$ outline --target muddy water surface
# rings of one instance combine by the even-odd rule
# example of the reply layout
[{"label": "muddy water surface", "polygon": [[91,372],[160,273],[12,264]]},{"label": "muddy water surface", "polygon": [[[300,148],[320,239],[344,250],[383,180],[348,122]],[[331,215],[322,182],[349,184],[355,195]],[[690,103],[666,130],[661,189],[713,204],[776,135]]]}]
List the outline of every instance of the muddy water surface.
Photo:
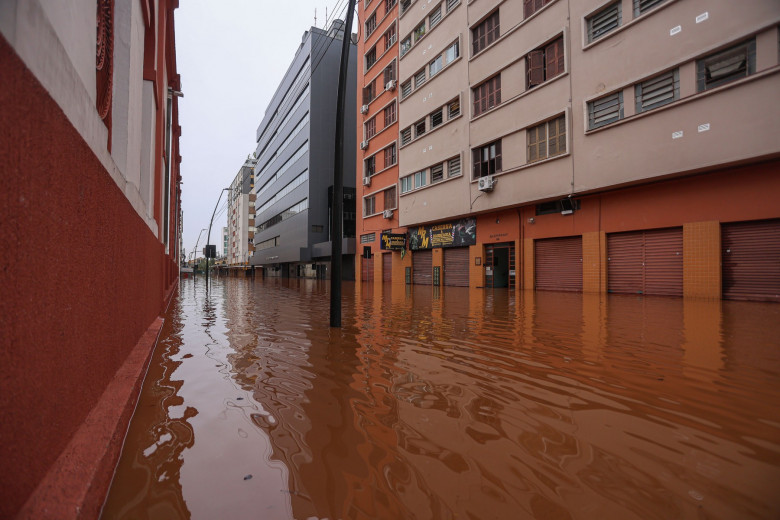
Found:
[{"label": "muddy water surface", "polygon": [[780,518],[780,304],[555,293],[533,293],[394,285],[344,288],[344,328],[329,329],[328,281],[214,279],[208,293],[201,278],[183,280],[169,312],[103,513],[103,518],[291,519],[358,519],[571,519]]}]

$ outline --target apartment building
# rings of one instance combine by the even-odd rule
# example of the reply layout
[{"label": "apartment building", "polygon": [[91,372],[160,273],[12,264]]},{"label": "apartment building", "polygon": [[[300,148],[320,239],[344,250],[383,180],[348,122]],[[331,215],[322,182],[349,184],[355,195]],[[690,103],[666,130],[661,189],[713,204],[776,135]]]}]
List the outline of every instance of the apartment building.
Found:
[{"label": "apartment building", "polygon": [[[397,210],[398,206],[398,19],[399,8],[396,0],[359,0],[358,4],[358,18],[361,22],[357,46],[359,72],[358,76],[357,153],[357,185],[361,195],[361,214],[357,220],[359,243],[356,263],[356,277],[363,281],[393,281],[392,251],[402,247],[406,229],[399,227]],[[397,262],[395,280],[401,280],[404,273]]]},{"label": "apartment building", "polygon": [[780,300],[780,208],[774,199],[780,191],[780,139],[778,36],[780,5],[774,0],[752,0],[738,4],[724,0],[532,0],[518,1],[406,0],[399,5],[399,225],[409,227],[410,266],[396,254],[412,283],[533,289]]},{"label": "apartment building", "polygon": [[222,236],[221,245],[219,253],[219,256],[227,260],[229,249],[229,243],[230,245],[228,227],[222,227]]},{"label": "apartment building", "polygon": [[232,182],[228,194],[228,241],[227,264],[233,266],[244,266],[249,265],[249,260],[254,251],[255,201],[256,196],[253,192],[254,184],[254,169],[257,163],[256,158],[248,157]]},{"label": "apartment building", "polygon": [[[0,148],[4,188],[0,193],[0,243],[5,254],[0,259],[2,334],[0,349],[3,367],[0,388],[0,489],[0,518],[94,518],[98,517],[166,310],[179,279],[181,248],[181,195],[179,101],[182,83],[177,71],[174,14],[178,0],[118,2],[54,2],[43,0],[3,0],[0,4]],[[52,398],[51,382],[56,382],[56,399]]]},{"label": "apartment building", "polygon": [[[341,47],[344,35],[344,22],[335,19],[327,31],[314,27],[304,33],[300,45],[290,66],[273,97],[257,130],[255,181],[256,208],[253,265],[262,268],[264,276],[329,278],[331,247],[331,207],[334,160],[337,93]],[[353,160],[344,160],[343,277],[354,280],[355,230],[355,168]],[[355,90],[348,87],[345,101],[344,126],[344,158],[355,157]],[[348,86],[356,83],[355,50],[353,43],[348,70]]]}]

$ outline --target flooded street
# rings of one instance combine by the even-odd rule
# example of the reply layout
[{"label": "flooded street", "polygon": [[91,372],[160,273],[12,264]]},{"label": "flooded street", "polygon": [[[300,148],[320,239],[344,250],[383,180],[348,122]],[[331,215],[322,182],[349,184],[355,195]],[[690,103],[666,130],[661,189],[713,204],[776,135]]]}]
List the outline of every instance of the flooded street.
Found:
[{"label": "flooded street", "polygon": [[593,295],[380,284],[366,287],[344,284],[344,329],[329,329],[328,281],[213,279],[208,294],[203,278],[183,279],[170,307],[102,517],[108,519],[152,518],[241,519],[649,519],[708,518],[719,519],[778,518],[780,511],[780,304]]}]

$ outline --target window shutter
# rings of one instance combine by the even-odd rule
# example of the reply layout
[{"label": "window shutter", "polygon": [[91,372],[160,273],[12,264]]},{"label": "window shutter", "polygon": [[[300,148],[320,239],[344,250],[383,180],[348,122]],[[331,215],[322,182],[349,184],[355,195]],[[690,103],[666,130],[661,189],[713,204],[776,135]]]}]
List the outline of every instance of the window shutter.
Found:
[{"label": "window shutter", "polygon": [[480,161],[481,153],[481,149],[476,149],[472,151],[473,159],[473,178],[477,178],[481,177],[480,169],[481,159]]},{"label": "window shutter", "polygon": [[547,155],[548,157],[552,156],[557,155],[558,151],[558,132],[557,121],[553,120],[547,124],[548,128],[548,146]]},{"label": "window shutter", "polygon": [[591,17],[587,20],[588,34],[588,42],[592,42],[607,33],[621,25],[621,3],[618,2]]},{"label": "window shutter", "polygon": [[501,141],[500,140],[495,143],[495,171],[498,172],[502,171],[501,145]]},{"label": "window shutter", "polygon": [[535,9],[534,8],[534,0],[524,0],[524,18],[527,18],[532,15]]},{"label": "window shutter", "polygon": [[589,129],[593,129],[617,121],[623,117],[623,104],[622,92],[615,93],[593,101],[588,104],[589,112]]},{"label": "window shutter", "polygon": [[544,51],[546,70],[546,79],[552,78],[563,72],[562,67],[559,67],[559,57],[562,58],[562,39],[557,39],[545,47]]},{"label": "window shutter", "polygon": [[676,69],[668,72],[645,81],[637,85],[635,89],[636,105],[636,109],[637,113],[645,111],[668,104],[679,97],[679,88],[678,71]]},{"label": "window shutter", "polygon": [[540,50],[534,50],[529,53],[527,57],[528,63],[528,84],[529,88],[540,84],[544,81],[544,51]]}]

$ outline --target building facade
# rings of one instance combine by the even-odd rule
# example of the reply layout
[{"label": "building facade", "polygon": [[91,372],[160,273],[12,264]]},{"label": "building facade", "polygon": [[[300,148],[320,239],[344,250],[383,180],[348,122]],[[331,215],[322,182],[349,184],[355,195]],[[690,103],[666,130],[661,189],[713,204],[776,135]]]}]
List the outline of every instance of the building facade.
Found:
[{"label": "building facade", "polygon": [[[313,27],[304,33],[300,47],[266,111],[263,120],[258,128],[255,175],[256,214],[254,244],[256,248],[250,264],[261,267],[265,276],[329,278],[330,255],[331,199],[334,159],[337,91],[341,45],[344,31],[342,21],[335,20],[328,31]],[[354,273],[355,231],[355,171],[353,162],[355,137],[355,90],[348,87],[344,115],[344,183],[343,262],[345,279],[351,279]],[[348,71],[348,86],[355,84],[355,50],[352,46]]]},{"label": "building facade", "polygon": [[780,300],[780,211],[772,198],[779,188],[780,142],[775,137],[780,129],[778,34],[780,8],[772,0],[753,0],[747,5],[699,0],[533,1],[405,1],[399,4],[399,145],[398,224],[409,228],[406,239],[411,256],[393,252],[391,263],[411,283],[776,300]]},{"label": "building facade", "polygon": [[0,240],[3,250],[13,252],[0,258],[0,284],[3,288],[0,401],[0,485],[3,490],[0,512],[2,518],[94,518],[98,516],[167,306],[178,281],[181,240],[178,98],[181,94],[174,38],[174,0],[118,2],[53,2],[37,0],[10,0],[0,3],[0,159],[3,163],[5,188],[0,193]]},{"label": "building facade", "polygon": [[[382,235],[406,233],[406,228],[399,228],[398,211],[398,19],[399,8],[397,0],[369,0],[357,2],[358,17],[361,22],[357,46],[358,61],[357,166],[357,187],[361,193],[360,214],[357,220],[359,241],[356,262],[356,278],[365,281],[378,280],[393,281],[391,250],[383,246]],[[395,275],[395,279],[401,279],[403,271]]]},{"label": "building facade", "polygon": [[229,250],[229,236],[228,227],[222,227],[222,237],[220,253],[220,257],[227,259],[228,254]]},{"label": "building facade", "polygon": [[254,251],[253,239],[254,239],[255,195],[252,191],[254,187],[254,169],[257,163],[256,159],[250,157],[245,162],[232,182],[228,194],[228,234],[229,246],[227,254],[227,265],[244,266],[249,265],[249,261]]}]

